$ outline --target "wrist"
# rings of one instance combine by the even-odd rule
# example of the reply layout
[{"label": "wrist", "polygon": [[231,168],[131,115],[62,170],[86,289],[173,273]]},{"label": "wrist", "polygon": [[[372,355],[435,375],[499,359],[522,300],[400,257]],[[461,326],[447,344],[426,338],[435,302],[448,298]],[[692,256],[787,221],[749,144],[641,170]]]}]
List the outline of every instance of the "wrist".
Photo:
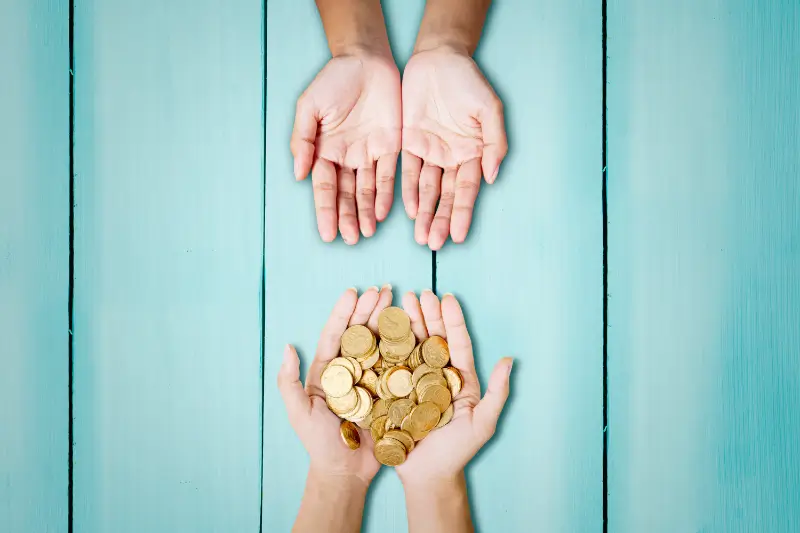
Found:
[{"label": "wrist", "polygon": [[435,52],[439,53],[460,55],[468,57],[472,57],[472,48],[466,43],[457,39],[450,39],[439,37],[434,37],[429,39],[418,39],[414,49],[413,54],[417,54],[425,52]]},{"label": "wrist", "polygon": [[339,472],[311,465],[307,477],[307,486],[323,491],[343,495],[353,495],[357,496],[363,493],[365,496],[372,479],[364,479],[354,474]]},{"label": "wrist", "polygon": [[461,488],[465,483],[465,478],[463,470],[454,473],[420,476],[405,476],[399,475],[400,480],[406,493],[414,493],[434,495],[446,494],[461,490]]}]

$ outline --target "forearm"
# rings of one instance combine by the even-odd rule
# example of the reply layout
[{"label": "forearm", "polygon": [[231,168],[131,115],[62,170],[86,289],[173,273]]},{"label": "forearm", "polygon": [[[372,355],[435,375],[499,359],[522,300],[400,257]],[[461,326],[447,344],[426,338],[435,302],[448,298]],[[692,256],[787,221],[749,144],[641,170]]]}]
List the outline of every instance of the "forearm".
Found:
[{"label": "forearm", "polygon": [[323,531],[330,533],[354,533],[360,531],[367,490],[367,484],[360,479],[349,477],[336,477],[320,474],[310,469],[300,509],[292,533],[318,533]]},{"label": "forearm", "polygon": [[386,55],[391,56],[387,33],[380,0],[317,0],[317,5],[323,24],[331,52],[334,57],[365,52],[378,55]]},{"label": "forearm", "polygon": [[404,482],[409,529],[409,533],[472,533],[474,530],[471,518],[465,478],[463,472],[450,481],[411,483]]},{"label": "forearm", "polygon": [[425,12],[418,35],[415,47],[415,52],[420,52],[442,47],[449,47],[471,55],[476,51],[491,0],[427,0]]}]

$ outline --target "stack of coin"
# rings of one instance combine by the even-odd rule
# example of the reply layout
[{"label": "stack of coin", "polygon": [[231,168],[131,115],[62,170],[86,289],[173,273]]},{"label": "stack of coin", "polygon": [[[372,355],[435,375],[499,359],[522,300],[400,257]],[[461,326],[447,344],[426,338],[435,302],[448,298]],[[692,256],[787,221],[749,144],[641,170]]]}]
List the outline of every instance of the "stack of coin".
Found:
[{"label": "stack of coin", "polygon": [[441,337],[433,336],[418,344],[412,331],[408,315],[401,308],[389,307],[380,314],[378,324],[380,340],[365,326],[357,325],[349,327],[342,336],[340,356],[333,359],[322,372],[321,381],[329,409],[343,419],[340,428],[341,437],[352,450],[360,447],[360,437],[356,426],[369,430],[375,443],[374,450],[376,459],[385,465],[394,466],[402,464],[418,442],[432,431],[449,423],[453,416],[453,400],[461,390],[464,381],[458,370],[451,366],[447,342]]}]

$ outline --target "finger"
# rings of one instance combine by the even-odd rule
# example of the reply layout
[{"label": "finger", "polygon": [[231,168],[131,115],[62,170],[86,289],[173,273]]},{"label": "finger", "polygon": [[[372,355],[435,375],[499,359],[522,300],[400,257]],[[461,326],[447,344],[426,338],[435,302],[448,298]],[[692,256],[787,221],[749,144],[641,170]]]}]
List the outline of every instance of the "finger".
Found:
[{"label": "finger", "polygon": [[338,355],[341,337],[348,325],[357,303],[358,297],[356,289],[351,288],[344,292],[335,305],[318,341],[316,355],[309,369],[306,381],[306,389],[310,390],[315,387],[320,389],[320,373],[327,363]]},{"label": "finger", "polygon": [[305,417],[307,417],[310,411],[310,399],[304,389],[299,377],[299,366],[300,362],[296,351],[293,346],[287,344],[284,350],[283,359],[277,378],[278,387],[286,408],[290,423],[296,428],[300,425]]},{"label": "finger", "polygon": [[312,169],[312,179],[314,200],[319,234],[324,242],[331,242],[336,238],[337,230],[337,178],[334,164],[324,159],[318,158],[315,162]]},{"label": "finger", "polygon": [[418,342],[428,338],[428,333],[420,303],[415,293],[410,291],[405,294],[402,301],[403,308],[409,316],[411,323],[411,328]]},{"label": "finger", "polygon": [[480,393],[480,388],[475,369],[473,349],[470,336],[467,329],[462,309],[453,295],[448,294],[443,297],[441,307],[442,318],[450,353],[451,364],[461,372],[464,383],[463,389],[465,394],[475,394],[476,400]]},{"label": "finger", "polygon": [[378,222],[382,222],[389,214],[393,200],[394,190],[394,184],[397,161],[397,153],[392,153],[378,157],[376,168],[376,187],[375,214]]},{"label": "finger", "polygon": [[484,177],[489,184],[494,183],[498,174],[500,165],[508,151],[508,145],[504,121],[502,102],[495,95],[492,105],[488,106],[478,118],[481,125],[484,143],[481,164]]},{"label": "finger", "polygon": [[359,231],[355,198],[356,180],[354,170],[342,166],[339,170],[337,198],[338,202],[338,214],[339,230],[345,243],[351,245],[357,243],[359,238]]},{"label": "finger", "polygon": [[415,222],[415,239],[417,243],[422,245],[427,244],[431,225],[439,198],[442,173],[442,168],[424,164],[420,173],[419,190],[419,205]]},{"label": "finger", "polygon": [[428,239],[428,244],[431,250],[439,250],[445,243],[450,233],[450,226],[455,192],[456,170],[446,170],[443,174],[440,198],[436,213],[432,223]]},{"label": "finger", "polygon": [[362,325],[367,323],[379,299],[379,292],[377,287],[374,286],[367,289],[359,298],[352,316],[349,321],[350,326],[358,324]]},{"label": "finger", "polygon": [[483,398],[474,409],[473,416],[473,425],[476,435],[481,441],[486,442],[493,436],[501,413],[509,395],[510,387],[510,376],[513,360],[507,357],[500,360],[496,365],[490,377],[486,393]]},{"label": "finger", "polygon": [[390,284],[386,284],[381,289],[377,303],[367,322],[368,328],[377,334],[378,332],[378,317],[383,310],[391,305],[393,297],[392,292],[392,287]]},{"label": "finger", "polygon": [[314,153],[315,140],[317,131],[317,119],[316,112],[305,96],[301,96],[297,102],[295,118],[290,144],[291,151],[294,157],[294,175],[297,180],[305,179],[311,169]]},{"label": "finger", "polygon": [[361,232],[366,238],[374,235],[376,228],[375,206],[376,194],[375,169],[371,167],[367,168],[361,168],[356,171],[356,201],[358,209],[358,221]]},{"label": "finger", "polygon": [[421,307],[428,334],[431,336],[440,336],[446,339],[446,331],[442,320],[441,305],[437,296],[430,290],[424,290],[420,296]]},{"label": "finger", "polygon": [[402,196],[406,212],[408,216],[412,220],[416,218],[419,204],[419,187],[420,173],[422,166],[422,160],[409,152],[403,150],[402,155]]},{"label": "finger", "polygon": [[456,177],[455,186],[454,203],[450,227],[450,232],[453,242],[460,243],[465,240],[472,220],[473,210],[480,186],[481,180],[481,168],[477,158],[466,162],[459,167]]}]

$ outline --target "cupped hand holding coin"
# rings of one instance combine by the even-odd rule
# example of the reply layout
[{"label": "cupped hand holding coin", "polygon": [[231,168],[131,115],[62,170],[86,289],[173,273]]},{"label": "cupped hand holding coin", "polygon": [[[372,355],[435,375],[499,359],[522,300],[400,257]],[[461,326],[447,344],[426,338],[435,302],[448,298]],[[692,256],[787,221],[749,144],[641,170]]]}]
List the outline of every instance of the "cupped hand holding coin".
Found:
[{"label": "cupped hand holding coin", "polygon": [[[300,380],[298,355],[291,345],[286,346],[282,365],[278,374],[278,385],[287,410],[290,423],[302,442],[310,457],[310,469],[314,474],[342,480],[353,478],[367,486],[379,470],[380,465],[374,457],[372,439],[368,431],[353,428],[354,434],[351,438],[359,439],[361,444],[356,450],[351,450],[341,436],[341,419],[330,410],[320,377],[323,369],[339,354],[341,337],[348,327],[357,324],[366,325],[373,333],[377,333],[378,314],[392,303],[391,285],[379,290],[374,287],[367,290],[359,297],[356,289],[348,289],[338,300],[321,334],[314,359],[308,370],[305,389]],[[345,370],[342,379],[352,379]],[[335,381],[331,386],[336,387]]]},{"label": "cupped hand holding coin", "polygon": [[403,307],[410,318],[412,331],[419,340],[437,336],[447,340],[449,346],[450,364],[461,374],[463,385],[460,391],[454,395],[452,420],[447,424],[433,431],[419,442],[405,462],[395,467],[405,487],[427,487],[438,482],[449,483],[456,482],[462,475],[464,467],[493,435],[509,393],[509,380],[512,364],[511,358],[503,358],[496,365],[490,377],[485,395],[481,399],[480,386],[475,368],[472,345],[460,305],[453,295],[445,295],[441,301],[432,291],[423,291],[419,299],[412,293],[407,293],[403,299]]}]

